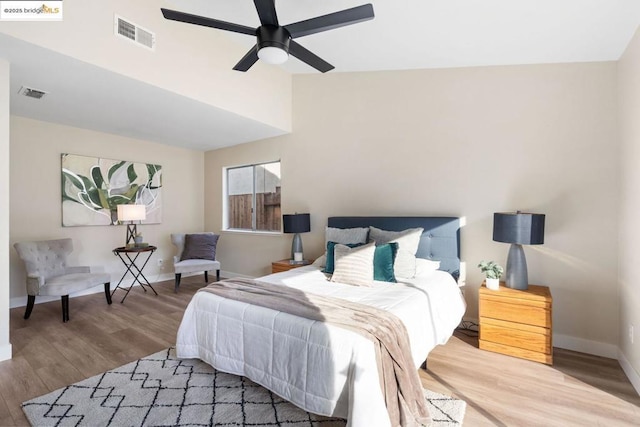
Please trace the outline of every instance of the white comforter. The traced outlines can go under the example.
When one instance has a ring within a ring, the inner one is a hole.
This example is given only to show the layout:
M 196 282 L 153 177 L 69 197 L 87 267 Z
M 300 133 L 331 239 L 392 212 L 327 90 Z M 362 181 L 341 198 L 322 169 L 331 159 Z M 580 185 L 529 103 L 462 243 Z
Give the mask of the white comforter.
M 219 297 L 210 293 L 200 292 L 195 295 L 186 310 L 178 332 L 176 348 L 179 358 L 199 358 L 221 371 L 245 376 L 307 411 L 322 415 L 346 418 L 351 427 L 389 426 L 389 420 L 380 386 L 373 344 L 355 332 L 265 308 Z M 318 268 L 309 266 L 263 277 L 257 280 L 270 284 L 291 286 L 312 293 L 337 297 L 391 311 L 403 321 L 408 330 L 415 366 L 419 367 L 436 345 L 446 343 L 461 319 L 466 307 L 458 286 L 448 273 L 436 271 L 399 283 L 375 282 L 372 288 L 352 286 L 329 282 Z

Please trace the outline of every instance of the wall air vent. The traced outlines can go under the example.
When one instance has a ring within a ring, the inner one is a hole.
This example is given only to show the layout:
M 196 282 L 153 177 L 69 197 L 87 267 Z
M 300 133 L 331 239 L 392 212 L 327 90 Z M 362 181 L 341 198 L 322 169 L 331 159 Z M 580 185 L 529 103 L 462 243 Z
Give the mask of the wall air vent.
M 128 20 L 117 15 L 115 15 L 114 26 L 114 31 L 116 35 L 127 39 L 141 46 L 154 50 L 155 44 L 155 35 L 154 33 L 135 24 Z
M 47 93 L 47 92 L 40 90 L 23 86 L 22 86 L 18 92 L 20 94 L 24 96 L 36 99 L 40 99 L 44 97 Z

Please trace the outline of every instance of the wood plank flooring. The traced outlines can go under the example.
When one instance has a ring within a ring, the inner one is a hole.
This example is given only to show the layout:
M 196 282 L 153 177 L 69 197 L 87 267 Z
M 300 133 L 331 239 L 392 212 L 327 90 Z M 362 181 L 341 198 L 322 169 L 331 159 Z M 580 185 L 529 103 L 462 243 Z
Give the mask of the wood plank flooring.
M 177 330 L 186 306 L 197 289 L 204 286 L 204 279 L 201 275 L 182 278 L 179 293 L 175 294 L 173 281 L 163 282 L 153 285 L 160 296 L 156 296 L 150 291 L 145 293 L 139 286 L 132 289 L 124 303 L 120 303 L 123 293 L 119 290 L 114 296 L 112 306 L 107 304 L 103 293 L 70 299 L 70 321 L 66 324 L 61 321 L 61 305 L 59 301 L 36 305 L 29 320 L 23 320 L 24 308 L 12 309 L 10 315 L 10 338 L 13 348 L 13 359 L 0 363 L 0 426 L 29 425 L 20 407 L 21 402 L 119 366 L 174 345 Z
M 70 299 L 70 322 L 62 324 L 60 301 L 36 305 L 29 320 L 23 320 L 24 308 L 11 309 L 11 340 L 14 358 L 0 363 L 0 426 L 16 426 L 29 425 L 20 407 L 21 402 L 124 364 L 173 345 L 182 314 L 191 297 L 203 284 L 203 276 L 184 277 L 178 294 L 173 294 L 173 281 L 155 284 L 159 297 L 135 287 L 122 305 L 116 293 L 112 307 L 107 305 L 103 293 Z M 438 347 L 430 356 L 428 370 L 420 373 L 425 388 L 463 399 L 468 403 L 464 425 L 468 427 L 484 426 L 640 426 L 640 400 L 616 361 L 554 348 L 554 366 L 549 366 L 483 351 L 477 348 L 477 339 L 459 332 L 444 346 Z
M 465 400 L 468 404 L 464 426 L 640 426 L 640 398 L 615 360 L 554 348 L 553 367 L 478 349 L 477 337 L 470 337 L 460 331 L 444 346 L 437 347 L 430 355 L 427 372 L 421 371 L 422 384 L 428 389 Z

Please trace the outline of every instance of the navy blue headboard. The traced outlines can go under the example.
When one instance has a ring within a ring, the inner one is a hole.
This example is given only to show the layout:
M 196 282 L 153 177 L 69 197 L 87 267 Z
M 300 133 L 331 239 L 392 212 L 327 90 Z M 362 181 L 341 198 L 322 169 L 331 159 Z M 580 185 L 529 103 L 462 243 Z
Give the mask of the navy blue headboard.
M 380 229 L 392 231 L 400 231 L 410 228 L 422 227 L 424 231 L 422 235 L 416 256 L 420 258 L 441 261 L 440 270 L 449 272 L 457 281 L 460 273 L 460 219 L 456 217 L 328 217 L 328 226 L 336 228 L 349 228 L 373 226 Z

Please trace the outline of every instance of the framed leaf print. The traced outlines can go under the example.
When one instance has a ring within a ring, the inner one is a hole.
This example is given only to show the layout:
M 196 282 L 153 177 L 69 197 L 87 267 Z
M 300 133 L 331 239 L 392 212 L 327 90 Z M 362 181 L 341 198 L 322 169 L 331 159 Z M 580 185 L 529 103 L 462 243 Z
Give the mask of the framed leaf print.
M 143 223 L 160 223 L 162 219 L 162 169 L 160 165 L 99 158 L 64 153 L 61 157 L 62 171 L 62 226 L 117 225 L 117 204 L 144 204 L 146 208 L 146 219 Z

